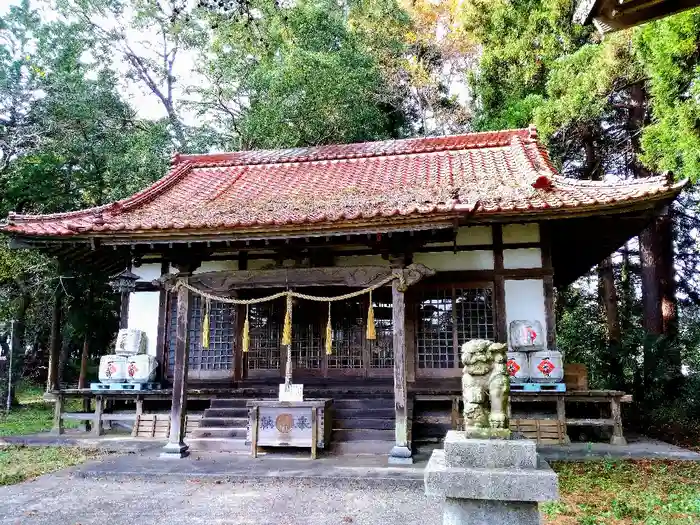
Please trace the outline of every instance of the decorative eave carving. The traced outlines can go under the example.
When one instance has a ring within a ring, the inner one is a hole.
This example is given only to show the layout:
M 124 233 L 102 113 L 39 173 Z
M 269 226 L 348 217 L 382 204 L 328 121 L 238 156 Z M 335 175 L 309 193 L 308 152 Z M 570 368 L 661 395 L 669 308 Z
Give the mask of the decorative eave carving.
M 402 269 L 393 269 L 381 266 L 299 268 L 258 270 L 221 271 L 201 273 L 189 276 L 189 283 L 194 287 L 207 293 L 230 295 L 237 290 L 243 289 L 311 287 L 316 286 L 342 286 L 360 288 L 365 288 L 384 280 L 393 275 L 400 281 L 399 290 L 404 291 L 424 278 L 435 275 L 436 271 L 421 264 L 412 264 Z M 174 286 L 178 278 L 178 274 L 169 274 L 161 277 L 157 282 L 168 290 Z

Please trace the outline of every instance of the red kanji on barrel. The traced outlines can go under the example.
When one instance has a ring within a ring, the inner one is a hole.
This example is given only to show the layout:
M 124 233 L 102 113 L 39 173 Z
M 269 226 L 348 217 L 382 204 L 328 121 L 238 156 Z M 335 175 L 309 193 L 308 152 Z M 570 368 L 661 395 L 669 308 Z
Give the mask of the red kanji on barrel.
M 546 358 L 539 363 L 537 367 L 545 376 L 549 376 L 554 371 L 556 367 L 553 362 Z

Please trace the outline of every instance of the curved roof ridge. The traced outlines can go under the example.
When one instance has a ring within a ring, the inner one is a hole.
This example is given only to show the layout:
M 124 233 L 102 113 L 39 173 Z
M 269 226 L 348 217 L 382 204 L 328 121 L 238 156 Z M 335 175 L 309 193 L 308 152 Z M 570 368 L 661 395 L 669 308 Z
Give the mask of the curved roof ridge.
M 536 141 L 536 132 L 532 126 L 527 128 L 465 133 L 464 134 L 406 138 L 343 144 L 314 146 L 297 148 L 250 150 L 220 153 L 179 155 L 178 159 L 191 162 L 194 167 L 204 167 L 225 166 L 308 162 L 312 161 L 343 160 L 412 154 L 491 147 L 507 146 L 514 136 Z

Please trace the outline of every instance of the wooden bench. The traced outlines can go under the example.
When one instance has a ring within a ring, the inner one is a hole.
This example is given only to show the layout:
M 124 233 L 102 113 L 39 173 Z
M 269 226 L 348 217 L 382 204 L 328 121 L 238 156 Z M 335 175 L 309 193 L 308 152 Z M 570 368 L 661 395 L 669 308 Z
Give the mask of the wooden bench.
M 536 402 L 547 402 L 556 404 L 556 419 L 559 423 L 560 427 L 566 429 L 566 425 L 577 426 L 611 426 L 613 434 L 610 444 L 619 445 L 625 445 L 626 441 L 623 434 L 621 411 L 621 403 L 630 403 L 633 397 L 620 391 L 608 390 L 583 390 L 581 391 L 553 392 L 520 392 L 511 394 L 511 403 Z M 593 418 L 583 419 L 566 417 L 566 404 L 575 402 L 582 403 L 609 404 L 611 416 L 607 418 Z M 459 429 L 462 423 L 461 404 L 461 394 L 446 394 L 414 394 L 414 401 L 449 401 L 451 405 L 450 422 L 453 429 Z M 568 442 L 568 437 L 564 436 L 565 441 Z

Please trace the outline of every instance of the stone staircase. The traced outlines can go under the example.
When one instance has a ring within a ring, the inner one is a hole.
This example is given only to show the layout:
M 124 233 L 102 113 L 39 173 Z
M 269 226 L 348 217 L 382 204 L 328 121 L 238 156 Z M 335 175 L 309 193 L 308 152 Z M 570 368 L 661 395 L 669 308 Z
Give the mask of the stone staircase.
M 393 397 L 375 395 L 370 398 L 333 399 L 333 422 L 330 452 L 334 454 L 387 455 L 395 443 L 394 423 L 395 419 Z M 253 396 L 230 399 L 212 399 L 210 407 L 204 411 L 198 427 L 192 429 L 191 436 L 188 440 L 191 450 L 223 451 L 247 453 L 251 449 L 246 443 L 248 416 L 248 410 L 246 405 Z
M 187 441 L 192 450 L 226 451 L 233 452 L 244 452 L 249 451 L 249 447 L 245 444 L 246 439 L 248 420 L 248 410 L 246 406 L 248 399 L 243 398 L 235 399 L 212 399 L 210 407 L 204 411 L 198 427 L 192 430 L 192 437 Z
M 336 454 L 387 455 L 395 443 L 395 434 L 394 425 L 395 419 L 393 398 L 385 397 L 374 397 L 372 398 L 350 399 L 334 399 L 333 408 L 333 425 L 331 451 Z

